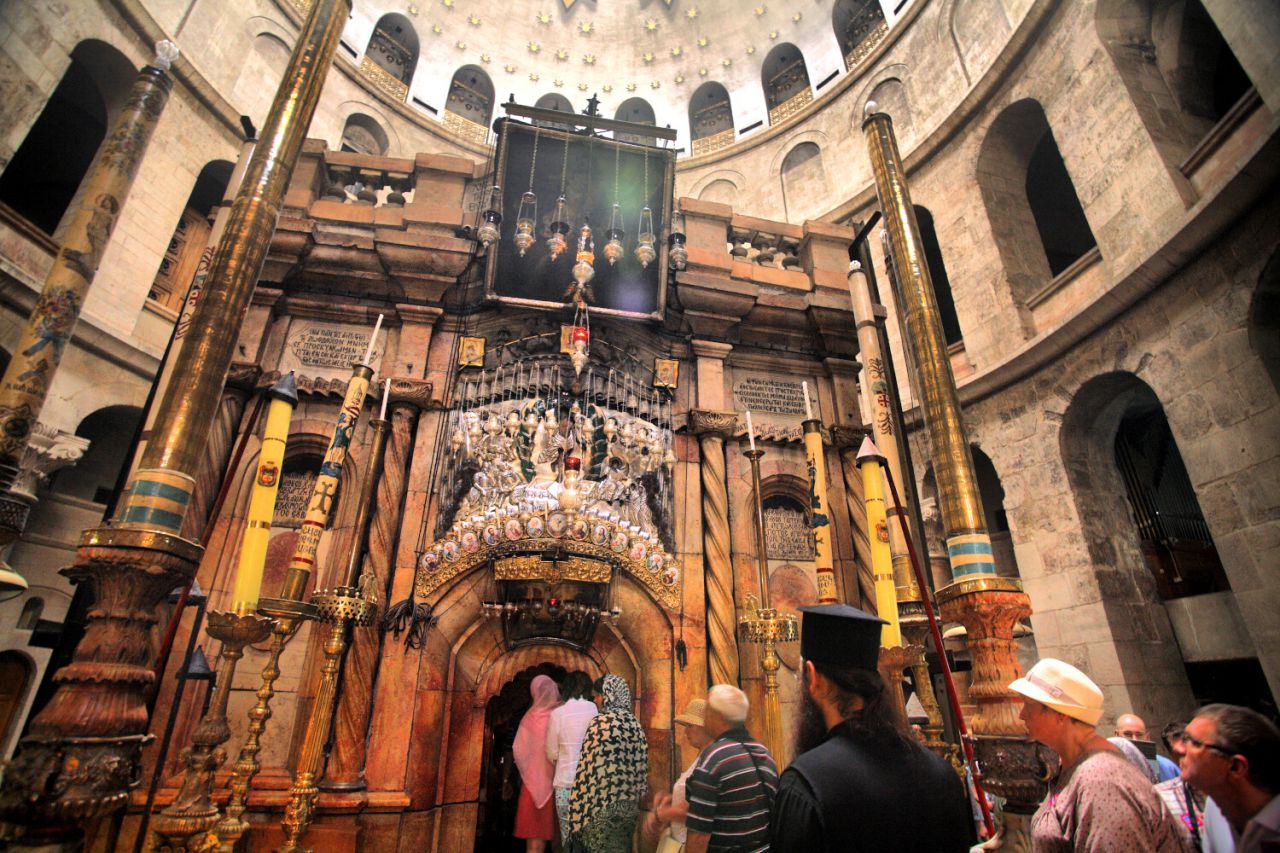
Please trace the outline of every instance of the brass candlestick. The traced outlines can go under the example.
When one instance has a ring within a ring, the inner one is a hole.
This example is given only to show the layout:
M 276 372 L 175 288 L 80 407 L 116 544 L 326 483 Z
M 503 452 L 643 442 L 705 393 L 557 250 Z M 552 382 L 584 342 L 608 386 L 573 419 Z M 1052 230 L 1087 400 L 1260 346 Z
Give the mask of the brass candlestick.
M 258 615 L 215 611 L 208 614 L 205 630 L 208 635 L 222 642 L 221 657 L 214 697 L 208 710 L 192 734 L 192 745 L 182 752 L 186 769 L 181 787 L 174 802 L 154 819 L 152 826 L 153 850 L 175 852 L 207 849 L 209 831 L 218 823 L 219 813 L 212 796 L 214 774 L 226 758 L 222 745 L 231 737 L 227 717 L 228 700 L 238 661 L 243 657 L 244 647 L 265 640 L 273 626 L 272 620 Z
M 351 626 L 368 626 L 375 621 L 378 608 L 376 598 L 364 595 L 360 587 L 361 558 L 364 548 L 371 516 L 371 506 L 388 434 L 389 422 L 382 417 L 370 422 L 373 433 L 370 457 L 365 467 L 360 490 L 355 532 L 341 584 L 331 590 L 315 592 L 312 597 L 319 619 L 329 625 L 323 646 L 324 660 L 321 672 L 321 681 L 309 715 L 288 804 L 282 822 L 285 838 L 279 853 L 296 853 L 303 850 L 298 844 L 313 819 L 324 755 L 323 748 L 328 737 L 336 705 L 338 684 L 343 658 L 348 645 Z
M 752 595 L 747 597 L 746 613 L 739 618 L 739 637 L 741 641 L 762 645 L 761 667 L 764 674 L 765 690 L 764 716 L 766 743 L 779 768 L 786 764 L 785 743 L 782 736 L 778 676 L 781 661 L 777 653 L 778 643 L 796 641 L 799 635 L 797 619 L 791 614 L 780 615 L 769 604 L 767 557 L 761 486 L 760 461 L 766 451 L 753 448 L 744 452 L 751 464 L 755 500 L 757 551 L 757 569 L 760 597 L 758 603 Z

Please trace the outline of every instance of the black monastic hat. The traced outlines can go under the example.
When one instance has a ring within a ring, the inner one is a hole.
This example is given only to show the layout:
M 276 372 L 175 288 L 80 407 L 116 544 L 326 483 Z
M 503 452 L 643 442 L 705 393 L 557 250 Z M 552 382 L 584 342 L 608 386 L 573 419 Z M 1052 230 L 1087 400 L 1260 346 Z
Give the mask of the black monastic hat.
M 801 654 L 804 659 L 814 662 L 877 671 L 882 626 L 890 623 L 878 617 L 845 604 L 824 604 L 797 608 L 802 612 Z

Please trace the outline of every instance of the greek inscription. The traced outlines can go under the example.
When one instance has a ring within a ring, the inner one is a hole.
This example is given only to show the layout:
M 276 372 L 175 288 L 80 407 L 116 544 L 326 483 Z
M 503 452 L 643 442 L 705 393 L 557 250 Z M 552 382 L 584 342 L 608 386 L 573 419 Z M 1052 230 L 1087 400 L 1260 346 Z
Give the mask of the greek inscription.
M 813 561 L 815 557 L 815 539 L 806 517 L 802 511 L 779 507 L 771 507 L 764 510 L 766 539 L 766 551 L 769 558 L 783 560 Z
M 319 327 L 309 327 L 289 341 L 289 348 L 303 365 L 311 367 L 347 368 L 362 359 L 368 343 L 368 332 L 363 330 Z
M 759 378 L 752 377 L 738 381 L 734 387 L 734 394 L 740 408 L 779 414 L 803 416 L 805 409 L 801 382 Z

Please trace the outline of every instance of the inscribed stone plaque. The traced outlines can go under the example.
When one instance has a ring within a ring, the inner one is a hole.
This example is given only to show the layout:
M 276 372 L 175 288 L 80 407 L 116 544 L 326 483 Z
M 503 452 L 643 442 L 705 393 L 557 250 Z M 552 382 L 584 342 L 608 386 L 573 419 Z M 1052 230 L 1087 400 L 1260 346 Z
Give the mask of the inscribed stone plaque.
M 316 378 L 329 378 L 342 379 L 350 376 L 352 365 L 363 358 L 372 330 L 371 326 L 334 324 L 307 320 L 296 320 L 291 323 L 279 368 L 282 374 L 294 369 L 298 375 Z M 375 344 L 371 365 L 378 366 L 385 341 L 384 330 Z
M 735 372 L 733 392 L 736 411 L 751 410 L 759 435 L 778 440 L 792 440 L 801 438 L 805 408 L 801 381 L 775 376 L 745 375 L 741 372 Z
M 766 541 L 766 553 L 770 559 L 808 561 L 812 561 L 815 556 L 815 546 L 813 533 L 803 512 L 782 507 L 769 507 L 764 510 Z

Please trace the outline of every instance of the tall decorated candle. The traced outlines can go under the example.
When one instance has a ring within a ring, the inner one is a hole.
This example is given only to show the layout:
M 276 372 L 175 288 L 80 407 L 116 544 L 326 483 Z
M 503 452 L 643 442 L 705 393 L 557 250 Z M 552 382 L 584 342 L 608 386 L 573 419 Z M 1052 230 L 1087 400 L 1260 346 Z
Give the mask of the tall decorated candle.
M 813 532 L 815 544 L 815 569 L 818 591 L 818 604 L 838 603 L 833 557 L 832 539 L 831 535 L 825 455 L 820 421 L 814 418 L 810 401 L 807 382 L 803 382 L 803 389 L 806 417 L 802 425 L 810 487 L 810 526 Z

